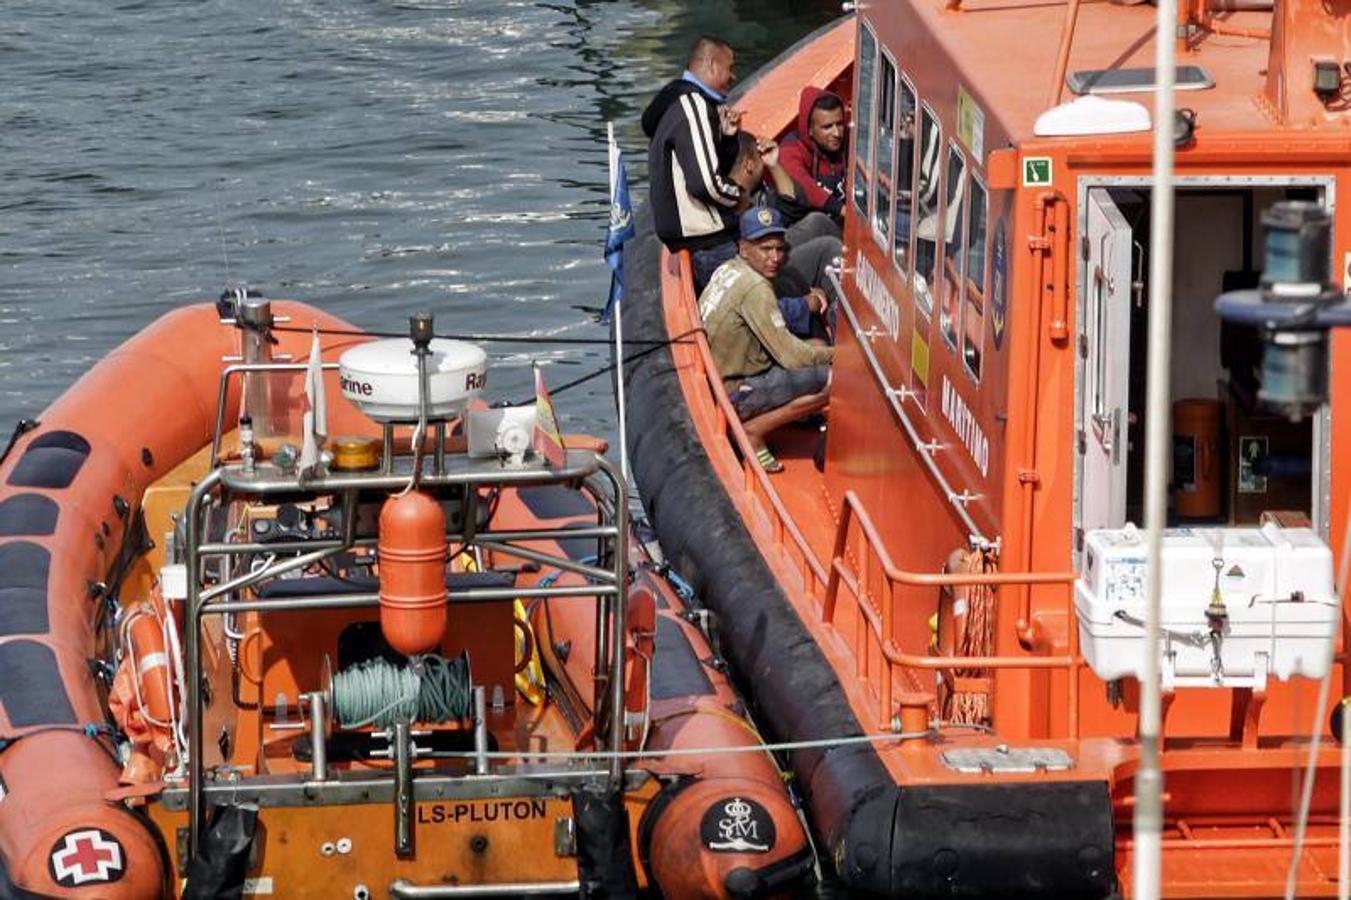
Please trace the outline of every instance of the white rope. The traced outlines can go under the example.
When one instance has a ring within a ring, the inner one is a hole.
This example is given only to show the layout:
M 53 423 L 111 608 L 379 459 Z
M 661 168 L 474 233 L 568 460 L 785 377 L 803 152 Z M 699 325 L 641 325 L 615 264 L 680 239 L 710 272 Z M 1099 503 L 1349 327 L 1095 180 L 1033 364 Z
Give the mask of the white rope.
M 1291 857 L 1287 872 L 1285 891 L 1285 900 L 1295 900 L 1298 877 L 1298 864 L 1303 852 L 1303 848 L 1311 806 L 1317 760 L 1321 743 L 1323 724 L 1326 715 L 1338 641 L 1335 631 L 1328 649 L 1329 662 L 1327 673 L 1321 681 L 1315 715 L 1311 729 L 1311 736 L 1297 817 Z M 1339 597 L 1344 601 L 1351 572 L 1351 509 L 1348 509 L 1337 582 Z M 1339 627 L 1343 624 L 1345 617 L 1344 613 L 1335 619 Z
M 177 698 L 175 725 L 173 733 L 178 764 L 177 771 L 182 771 L 186 765 L 188 742 L 186 728 L 188 718 L 187 705 L 187 680 L 184 667 L 184 656 L 178 634 L 178 629 L 172 607 L 172 602 L 166 599 L 163 604 L 165 616 L 162 626 L 165 634 L 166 644 L 173 664 L 172 673 L 175 683 Z

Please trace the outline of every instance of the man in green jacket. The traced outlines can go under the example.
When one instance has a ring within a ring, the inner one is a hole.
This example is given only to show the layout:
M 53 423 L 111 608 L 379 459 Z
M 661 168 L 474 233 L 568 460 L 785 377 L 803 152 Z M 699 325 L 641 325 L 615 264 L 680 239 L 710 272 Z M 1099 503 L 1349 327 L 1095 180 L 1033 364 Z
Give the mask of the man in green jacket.
M 787 258 L 786 229 L 778 210 L 759 206 L 746 211 L 741 217 L 737 256 L 717 268 L 700 297 L 699 308 L 710 347 L 731 401 L 762 466 L 770 473 L 784 468 L 768 448 L 765 437 L 775 429 L 826 408 L 833 348 L 804 342 L 788 331 L 772 283 Z M 824 306 L 824 298 L 809 294 L 809 302 Z

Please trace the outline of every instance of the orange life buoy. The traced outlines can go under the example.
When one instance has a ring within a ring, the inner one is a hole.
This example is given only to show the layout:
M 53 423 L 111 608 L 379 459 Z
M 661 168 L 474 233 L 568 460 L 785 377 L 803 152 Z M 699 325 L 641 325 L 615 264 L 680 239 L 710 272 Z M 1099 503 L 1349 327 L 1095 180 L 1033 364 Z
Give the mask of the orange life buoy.
M 153 726 L 168 726 L 172 716 L 172 671 L 163 633 L 163 621 L 152 611 L 144 607 L 134 612 L 127 627 L 128 644 L 127 657 L 134 670 L 139 703 Z
M 115 720 L 132 743 L 132 753 L 123 770 L 120 780 L 124 783 L 143 783 L 156 780 L 161 776 L 166 763 L 175 764 L 175 709 L 178 697 L 174 675 L 174 650 L 166 642 L 167 629 L 172 627 L 163 610 L 163 602 L 156 589 L 149 601 L 138 604 L 126 610 L 120 627 L 122 648 L 121 658 L 109 696 L 109 706 Z

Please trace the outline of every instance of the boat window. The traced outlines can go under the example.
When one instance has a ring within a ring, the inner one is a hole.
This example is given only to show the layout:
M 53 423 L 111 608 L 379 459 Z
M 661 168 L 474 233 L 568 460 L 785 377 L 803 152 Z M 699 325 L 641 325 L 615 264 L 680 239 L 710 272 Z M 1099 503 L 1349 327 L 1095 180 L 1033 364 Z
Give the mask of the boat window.
M 897 152 L 895 190 L 895 212 L 893 236 L 894 243 L 893 256 L 896 265 L 907 281 L 910 273 L 910 243 L 912 228 L 912 200 L 914 169 L 916 95 L 913 88 L 903 76 L 898 93 L 896 117 L 897 129 Z
M 960 299 L 963 280 L 963 261 L 961 249 L 963 235 L 962 226 L 962 216 L 964 205 L 965 173 L 965 160 L 954 140 L 949 147 L 947 166 L 947 195 L 943 219 L 944 261 L 944 275 L 939 288 L 942 292 L 939 322 L 941 334 L 951 349 L 957 350 L 957 325 L 960 312 Z
M 859 213 L 867 216 L 868 182 L 866 171 L 870 163 L 871 156 L 873 82 L 876 52 L 876 40 L 871 31 L 866 25 L 862 25 L 858 58 L 858 80 L 854 142 L 856 150 L 856 162 L 854 168 L 853 201 Z
M 874 170 L 873 232 L 875 237 L 884 249 L 891 244 L 891 196 L 892 190 L 895 123 L 895 100 L 896 70 L 894 64 L 884 52 L 881 59 L 878 86 L 877 154 Z
M 971 180 L 967 232 L 967 248 L 965 269 L 966 302 L 965 306 L 962 350 L 963 362 L 968 372 L 979 382 L 981 371 L 984 299 L 987 277 L 986 235 L 988 202 L 986 188 L 972 175 Z
M 922 106 L 919 168 L 913 201 L 916 213 L 915 270 L 913 292 L 917 308 L 926 316 L 931 316 L 933 309 L 933 285 L 936 277 L 939 194 L 940 184 L 941 133 L 937 117 L 927 106 Z

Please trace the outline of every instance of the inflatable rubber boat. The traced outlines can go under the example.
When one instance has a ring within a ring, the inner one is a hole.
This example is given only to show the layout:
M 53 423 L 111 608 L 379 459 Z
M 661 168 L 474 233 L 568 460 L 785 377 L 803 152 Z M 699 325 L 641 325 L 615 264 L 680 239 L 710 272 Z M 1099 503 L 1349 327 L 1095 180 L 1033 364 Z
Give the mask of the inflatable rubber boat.
M 487 377 L 481 349 L 433 337 L 430 318 L 416 316 L 407 337 L 376 340 L 311 307 L 238 293 L 167 314 L 100 361 L 41 416 L 18 428 L 0 463 L 0 895 L 24 897 L 465 897 L 575 892 L 624 897 L 651 886 L 673 897 L 765 896 L 810 878 L 815 858 L 777 767 L 747 719 L 678 582 L 631 537 L 625 486 L 596 440 L 558 434 L 549 409 L 488 410 L 478 398 Z

